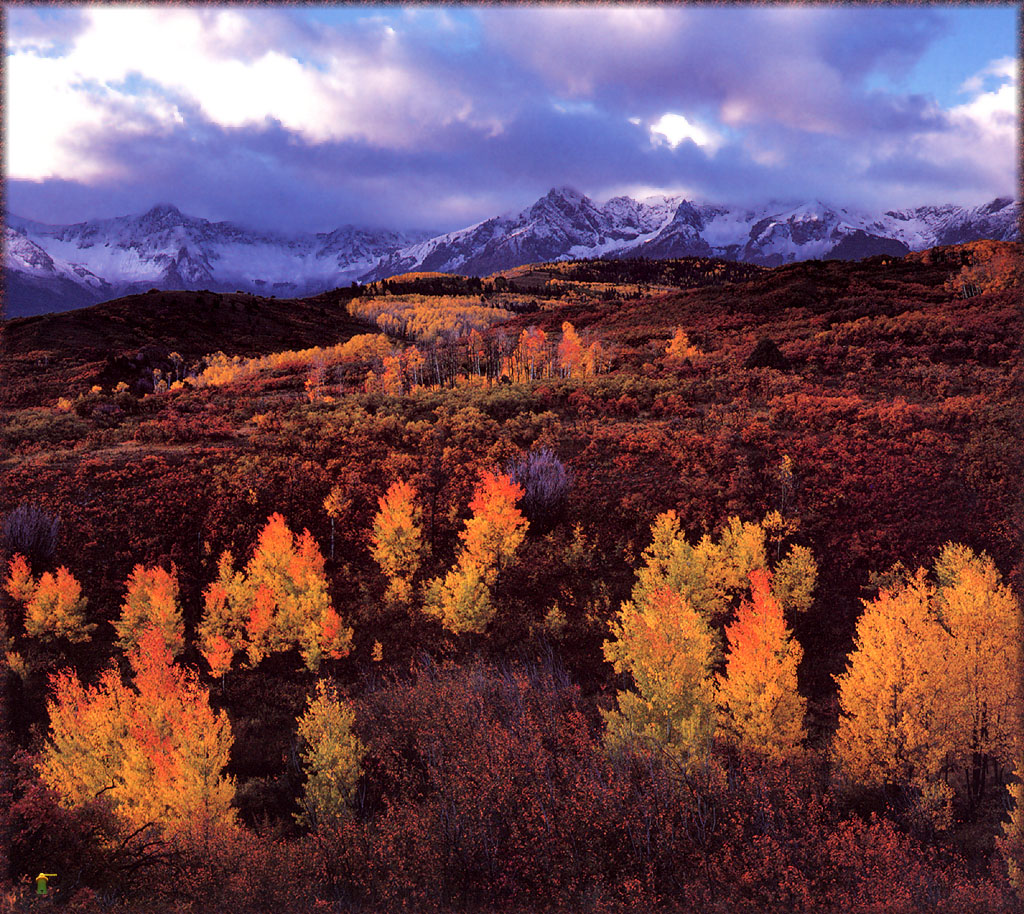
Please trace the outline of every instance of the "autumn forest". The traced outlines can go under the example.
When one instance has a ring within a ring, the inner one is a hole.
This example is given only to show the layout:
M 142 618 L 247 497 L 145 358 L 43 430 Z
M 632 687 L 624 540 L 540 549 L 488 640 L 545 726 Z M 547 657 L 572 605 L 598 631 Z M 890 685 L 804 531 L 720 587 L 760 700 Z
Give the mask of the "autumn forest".
M 74 912 L 678 911 L 713 912 L 1016 912 L 1024 902 L 1024 551 L 1024 357 L 1019 244 L 985 241 L 857 262 L 809 261 L 771 269 L 704 258 L 541 263 L 479 278 L 419 272 L 295 301 L 206 291 L 155 291 L 83 309 L 0 323 L 0 794 L 4 911 L 52 904 Z M 37 898 L 36 873 L 50 874 L 48 898 Z

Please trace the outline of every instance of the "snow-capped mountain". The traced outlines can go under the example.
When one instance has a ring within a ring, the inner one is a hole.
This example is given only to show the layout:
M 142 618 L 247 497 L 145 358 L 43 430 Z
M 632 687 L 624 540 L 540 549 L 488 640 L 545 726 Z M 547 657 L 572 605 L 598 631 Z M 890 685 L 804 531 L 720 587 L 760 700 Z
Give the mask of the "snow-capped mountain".
M 482 275 L 532 262 L 599 257 L 650 257 L 712 256 L 773 266 L 804 259 L 858 259 L 877 254 L 902 255 L 909 251 L 978 239 L 1017 240 L 1021 205 L 1004 196 L 978 207 L 947 205 L 871 214 L 814 201 L 797 205 L 774 202 L 755 207 L 701 204 L 678 197 L 615 197 L 600 205 L 570 187 L 556 188 L 522 211 L 494 217 L 469 227 L 435 236 L 344 227 L 329 233 L 288 236 L 256 232 L 225 222 L 214 223 L 185 215 L 171 205 L 160 205 L 143 214 L 62 226 L 45 225 L 9 215 L 5 237 L 8 316 L 67 309 L 154 287 L 250 291 L 268 295 L 303 296 L 360 281 L 369 281 L 415 270 Z
M 571 188 L 555 188 L 535 204 L 517 214 L 503 216 L 396 251 L 381 260 L 363 279 L 372 280 L 411 270 L 435 270 L 482 275 L 530 262 L 598 257 L 648 257 L 653 259 L 692 256 L 712 256 L 773 266 L 804 259 L 857 259 L 878 254 L 899 256 L 913 250 L 983 238 L 1006 240 L 1017 239 L 1021 205 L 1003 197 L 979 207 L 941 206 L 874 215 L 830 206 L 819 201 L 794 206 L 775 202 L 754 208 L 699 204 L 677 197 L 653 197 L 638 201 L 619 196 L 600 206 Z
M 266 295 L 303 296 L 347 284 L 368 271 L 388 252 L 423 238 L 423 233 L 371 231 L 348 225 L 329 233 L 288 236 L 252 231 L 227 222 L 213 222 L 183 214 L 173 205 L 161 204 L 140 215 L 132 215 L 62 226 L 37 223 L 10 214 L 7 219 L 5 269 L 8 315 L 13 316 L 81 306 L 148 289 L 209 289 L 215 291 L 244 290 Z M 58 289 L 53 280 L 58 275 L 62 283 Z

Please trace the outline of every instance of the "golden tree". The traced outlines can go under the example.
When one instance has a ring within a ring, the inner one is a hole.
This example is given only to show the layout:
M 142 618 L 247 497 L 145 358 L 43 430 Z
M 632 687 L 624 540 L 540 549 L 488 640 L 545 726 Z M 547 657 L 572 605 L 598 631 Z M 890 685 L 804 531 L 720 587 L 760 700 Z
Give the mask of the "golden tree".
M 435 579 L 428 587 L 424 610 L 453 632 L 482 632 L 493 617 L 495 610 L 492 599 L 501 571 L 514 554 L 525 537 L 528 523 L 516 504 L 524 490 L 506 474 L 485 471 L 469 505 L 473 512 L 460 535 L 463 545 L 453 569 L 442 579 Z
M 308 699 L 307 708 L 298 723 L 298 736 L 300 740 L 300 755 L 306 780 L 301 803 L 303 811 L 295 817 L 300 823 L 314 828 L 327 821 L 336 821 L 349 816 L 366 749 L 354 733 L 355 713 L 339 697 L 334 687 L 322 680 L 317 683 L 316 693 Z
M 184 650 L 184 626 L 179 598 L 179 588 L 175 568 L 169 572 L 160 567 L 146 568 L 141 565 L 136 565 L 126 583 L 127 590 L 119 620 L 113 624 L 119 637 L 118 644 L 125 651 L 135 649 L 144 630 L 154 628 L 160 633 L 169 652 L 176 658 Z
M 969 804 L 975 805 L 984 794 L 989 768 L 998 773 L 1014 763 L 1014 748 L 1021 722 L 1021 698 L 1018 678 L 1006 673 L 1018 666 L 1022 641 L 1020 609 L 989 557 L 959 545 L 947 544 L 934 565 L 934 583 L 921 568 L 910 579 L 899 579 L 867 607 L 858 625 L 856 646 L 846 673 L 839 677 L 841 718 L 835 746 L 839 764 L 853 778 L 867 784 L 899 783 L 919 788 L 927 806 L 937 809 L 948 806 L 955 786 L 961 786 Z
M 130 655 L 134 676 L 133 687 L 126 686 L 114 667 L 105 672 L 96 686 L 84 687 L 71 672 L 60 673 L 53 678 L 53 697 L 49 703 L 50 731 L 39 768 L 42 780 L 56 791 L 64 804 L 72 808 L 104 795 L 132 830 L 151 824 L 169 832 L 205 828 L 233 821 L 233 782 L 221 773 L 227 764 L 232 740 L 226 712 L 213 712 L 195 674 L 175 665 L 159 631 L 148 629 Z
M 80 584 L 65 566 L 59 567 L 55 573 L 45 572 L 37 579 L 33 578 L 25 557 L 16 554 L 9 562 L 9 572 L 4 587 L 12 597 L 25 606 L 25 630 L 28 635 L 45 640 L 52 640 L 63 637 L 72 642 L 88 641 L 97 625 L 86 622 L 85 611 L 88 600 L 82 596 Z
M 745 750 L 757 752 L 774 761 L 791 758 L 798 754 L 806 733 L 803 724 L 807 704 L 797 689 L 797 669 L 802 656 L 802 650 L 785 623 L 782 607 L 771 591 L 771 576 L 761 569 L 751 572 L 751 600 L 742 603 L 734 622 L 725 629 L 728 641 L 725 675 L 718 677 L 718 699 L 722 710 L 720 721 L 722 731 Z
M 684 596 L 714 626 L 726 620 L 740 599 L 749 595 L 750 573 L 758 569 L 770 569 L 766 546 L 766 527 L 775 528 L 774 512 L 760 522 L 744 522 L 735 516 L 729 518 L 717 541 L 706 534 L 694 544 L 684 535 L 676 512 L 669 511 L 657 516 L 652 526 L 652 542 L 642 555 L 645 564 L 639 569 L 632 596 L 634 602 L 640 603 L 655 590 L 667 587 Z M 774 567 L 778 574 L 776 597 L 787 611 L 802 611 L 810 605 L 817 579 L 817 566 L 809 550 L 793 545 Z
M 374 517 L 371 539 L 373 557 L 389 581 L 385 599 L 392 603 L 408 603 L 412 595 L 412 582 L 420 566 L 422 550 L 422 512 L 417 502 L 418 492 L 409 482 L 400 481 L 392 484 L 384 495 L 378 499 L 379 511 Z
M 711 673 L 716 654 L 713 635 L 706 621 L 683 596 L 668 587 L 653 591 L 641 604 L 625 603 L 609 627 L 614 639 L 603 644 L 604 655 L 618 673 L 629 673 L 636 687 L 635 691 L 618 692 L 618 711 L 606 712 L 606 743 L 612 751 L 638 744 L 663 748 L 685 763 L 703 756 L 715 732 L 715 688 Z
M 218 565 L 218 576 L 205 592 L 205 612 L 198 631 L 200 648 L 215 675 L 222 675 L 230 667 L 234 652 L 245 649 L 250 665 L 256 665 L 269 653 L 297 647 L 307 667 L 315 671 L 324 657 L 339 658 L 347 655 L 351 647 L 352 631 L 342 623 L 330 600 L 324 568 L 324 560 L 311 534 L 306 530 L 296 539 L 281 514 L 273 514 L 261 532 L 252 556 L 243 572 L 235 571 L 230 552 L 223 553 Z
M 664 359 L 666 364 L 674 367 L 678 367 L 700 355 L 700 350 L 691 343 L 686 332 L 681 328 L 677 328 L 673 336 L 666 346 Z
M 891 784 L 912 785 L 920 790 L 927 806 L 938 813 L 947 808 L 953 793 L 942 778 L 949 735 L 941 688 L 949 679 L 945 661 L 946 635 L 931 609 L 933 589 L 922 570 L 894 591 L 882 590 L 876 599 L 867 603 L 856 628 L 855 645 L 845 672 L 837 677 L 841 715 L 833 749 L 840 769 L 855 781 L 872 786 Z
M 934 597 L 934 611 L 946 634 L 946 653 L 949 676 L 943 687 L 942 701 L 948 715 L 949 762 L 962 772 L 965 790 L 973 803 L 985 793 L 989 768 L 1012 768 L 1014 743 L 1020 731 L 1022 698 L 1019 677 L 1007 673 L 1019 667 L 1023 632 L 1018 601 L 1002 581 L 993 561 L 985 554 L 977 555 L 966 546 L 949 543 L 942 549 L 934 567 L 937 584 Z

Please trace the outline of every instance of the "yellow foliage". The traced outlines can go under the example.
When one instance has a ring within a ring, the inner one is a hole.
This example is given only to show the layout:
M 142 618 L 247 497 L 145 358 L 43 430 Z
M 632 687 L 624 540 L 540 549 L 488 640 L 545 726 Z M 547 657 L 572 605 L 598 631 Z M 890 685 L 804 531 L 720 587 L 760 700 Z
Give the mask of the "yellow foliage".
M 416 500 L 418 493 L 409 482 L 394 482 L 379 500 L 379 510 L 374 518 L 371 536 L 372 555 L 389 581 L 387 599 L 393 603 L 408 603 L 412 595 L 412 582 L 420 566 L 422 549 L 421 510 Z
M 25 630 L 28 635 L 45 640 L 51 640 L 62 637 L 72 642 L 85 642 L 96 628 L 95 624 L 86 622 L 85 611 L 88 600 L 82 596 L 80 584 L 65 566 L 60 566 L 55 573 L 46 572 L 37 580 L 32 577 L 24 557 L 16 555 L 9 564 L 9 574 L 4 587 L 10 595 L 25 605 Z
M 316 347 L 304 350 L 288 350 L 256 358 L 232 357 L 219 352 L 209 357 L 207 366 L 193 382 L 199 387 L 219 386 L 250 381 L 263 373 L 308 371 L 325 372 L 327 368 L 340 364 L 357 364 L 369 361 L 376 361 L 391 353 L 393 343 L 383 334 L 361 334 L 353 337 L 347 341 L 330 347 Z
M 136 648 L 143 632 L 154 627 L 160 634 L 170 654 L 176 658 L 184 649 L 184 629 L 177 577 L 174 568 L 169 572 L 160 567 L 147 568 L 137 564 L 127 582 L 127 590 L 120 619 L 113 624 L 119 637 L 118 644 L 125 651 Z
M 300 755 L 306 780 L 301 801 L 303 811 L 295 816 L 299 823 L 314 828 L 321 824 L 349 817 L 366 749 L 353 732 L 355 714 L 339 697 L 333 686 L 322 680 L 317 683 L 316 693 L 308 699 L 307 709 L 298 722 L 298 736 L 300 740 Z
M 842 715 L 834 746 L 838 762 L 850 777 L 867 784 L 901 783 L 919 788 L 928 806 L 947 806 L 956 785 L 972 804 L 982 797 L 989 765 L 1006 768 L 1014 763 L 1015 742 L 1020 733 L 1021 697 L 1017 677 L 1007 675 L 1019 662 L 1022 639 L 1020 609 L 989 558 L 962 546 L 947 544 L 935 564 L 934 584 L 920 568 L 915 575 L 893 574 L 893 590 L 884 590 L 867 607 L 858 625 L 856 647 L 845 674 L 838 677 Z
M 603 644 L 604 655 L 618 673 L 630 673 L 637 690 L 618 693 L 619 710 L 604 714 L 607 724 L 606 743 L 612 751 L 640 744 L 667 749 L 684 764 L 705 755 L 715 730 L 715 687 L 711 673 L 716 652 L 712 633 L 707 623 L 686 598 L 667 587 L 652 592 L 642 604 L 625 603 L 609 627 L 614 639 Z
M 168 832 L 226 824 L 235 820 L 231 805 L 235 787 L 221 772 L 227 764 L 232 739 L 227 714 L 213 712 L 194 674 L 175 665 L 158 632 L 148 631 L 131 657 L 135 688 L 126 688 L 115 668 L 106 671 L 96 686 L 85 688 L 71 672 L 60 673 L 53 680 L 53 699 L 49 702 L 50 732 L 39 767 L 42 780 L 59 793 L 63 804 L 74 807 L 103 795 L 132 830 L 151 823 Z
M 327 588 L 323 557 L 308 530 L 296 539 L 279 513 L 268 519 L 244 573 L 235 571 L 231 554 L 225 551 L 218 564 L 218 576 L 205 593 L 205 612 L 198 631 L 200 648 L 216 676 L 226 672 L 236 651 L 245 649 L 250 665 L 256 665 L 269 653 L 297 647 L 309 669 L 316 670 L 324 657 L 339 658 L 348 654 L 351 646 L 352 631 L 343 625 L 331 603 Z

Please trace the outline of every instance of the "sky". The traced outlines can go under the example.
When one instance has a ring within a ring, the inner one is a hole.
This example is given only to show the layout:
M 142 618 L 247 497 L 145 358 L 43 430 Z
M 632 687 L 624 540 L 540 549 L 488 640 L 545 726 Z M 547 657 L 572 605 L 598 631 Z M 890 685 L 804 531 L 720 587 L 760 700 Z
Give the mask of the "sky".
M 57 225 L 143 211 L 158 203 L 172 203 L 188 214 L 267 230 L 328 231 L 342 225 L 448 231 L 527 206 L 553 186 L 569 185 L 601 202 L 614 195 L 683 194 L 694 201 L 738 204 L 816 199 L 872 211 L 938 203 L 976 204 L 1016 192 L 1019 143 L 1017 5 L 582 5 L 393 6 L 83 4 L 6 6 L 5 192 L 8 212 Z

